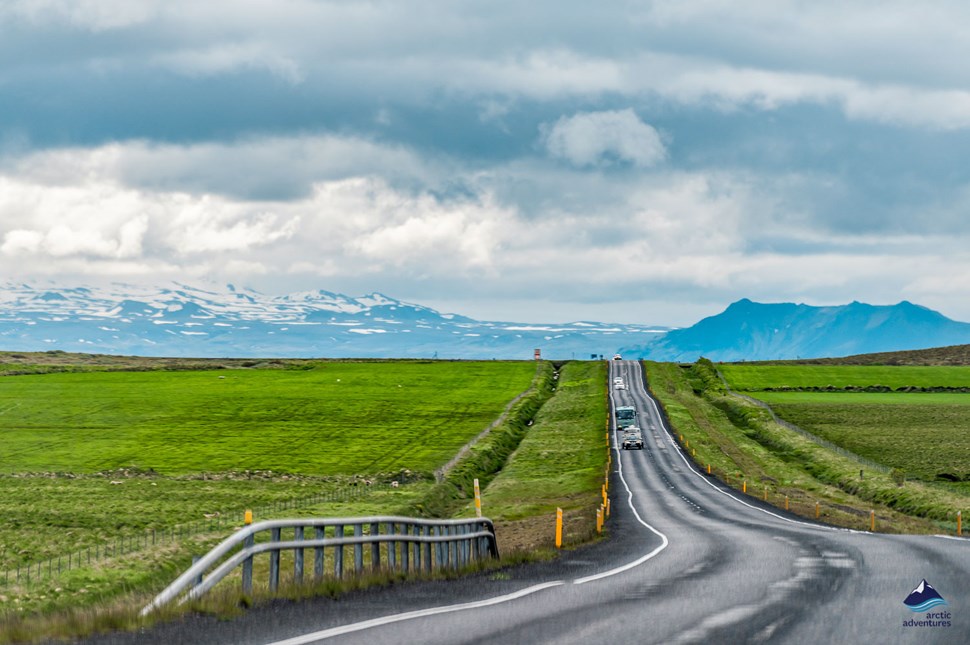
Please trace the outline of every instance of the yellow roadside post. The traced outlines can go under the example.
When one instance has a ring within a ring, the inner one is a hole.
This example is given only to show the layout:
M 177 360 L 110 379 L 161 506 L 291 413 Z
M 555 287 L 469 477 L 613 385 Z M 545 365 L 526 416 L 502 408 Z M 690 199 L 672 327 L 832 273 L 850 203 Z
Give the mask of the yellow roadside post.
M 603 521 L 603 508 L 602 506 L 597 509 L 596 516 L 596 527 L 597 533 L 602 533 Z
M 476 514 L 476 517 L 481 518 L 482 516 L 482 506 L 480 488 L 479 483 L 479 479 L 475 477 L 474 482 L 474 498 Z
M 870 531 L 873 532 L 875 531 L 875 511 L 871 509 L 870 514 Z
M 605 511 L 606 509 L 606 516 L 607 518 L 610 516 L 610 512 L 611 506 L 609 497 L 608 499 L 607 497 Z
M 763 499 L 763 501 L 767 502 L 768 496 L 768 488 L 766 485 L 764 488 Z
M 742 483 L 742 492 L 746 494 L 747 490 L 747 486 L 746 481 L 745 479 Z
M 556 514 L 556 548 L 561 548 L 562 544 L 562 530 L 563 520 L 562 516 L 563 514 L 562 509 L 557 507 Z
M 253 514 L 251 510 L 247 509 L 244 514 L 244 524 L 248 525 L 252 524 L 253 520 Z
M 785 497 L 785 510 L 788 511 L 789 509 L 789 497 L 787 494 Z
M 707 474 L 710 475 L 711 473 L 711 466 L 709 463 L 707 466 Z

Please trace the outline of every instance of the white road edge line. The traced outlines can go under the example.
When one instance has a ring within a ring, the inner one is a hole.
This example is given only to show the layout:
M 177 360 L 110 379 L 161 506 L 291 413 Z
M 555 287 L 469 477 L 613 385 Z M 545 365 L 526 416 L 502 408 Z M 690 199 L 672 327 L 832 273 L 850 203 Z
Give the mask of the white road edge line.
M 648 393 L 647 398 L 655 411 L 662 427 L 668 438 L 669 443 L 674 446 L 676 454 L 681 458 L 687 468 L 703 482 L 719 493 L 747 507 L 789 523 L 822 530 L 854 533 L 869 534 L 869 532 L 837 527 L 832 527 L 791 519 L 751 504 L 716 486 L 691 464 L 675 441 L 672 432 L 667 426 L 656 402 Z M 644 391 L 647 388 L 644 382 Z
M 454 605 L 431 608 L 387 616 L 344 626 L 336 627 L 279 641 L 272 642 L 266 645 L 306 645 L 314 642 L 371 628 L 417 618 L 490 606 L 510 601 L 553 587 L 562 585 L 566 583 L 560 580 L 532 586 L 512 593 L 483 600 Z
M 640 565 L 656 556 L 668 546 L 669 540 L 665 535 L 643 520 L 639 514 L 633 503 L 633 494 L 623 474 L 622 463 L 622 454 L 616 443 L 615 433 L 611 430 L 611 442 L 617 454 L 617 472 L 628 494 L 628 504 L 638 522 L 652 532 L 661 538 L 662 543 L 652 551 L 634 561 L 608 571 L 574 580 L 573 584 L 579 585 L 616 575 Z M 611 389 L 610 398 L 612 407 L 615 411 L 615 403 Z

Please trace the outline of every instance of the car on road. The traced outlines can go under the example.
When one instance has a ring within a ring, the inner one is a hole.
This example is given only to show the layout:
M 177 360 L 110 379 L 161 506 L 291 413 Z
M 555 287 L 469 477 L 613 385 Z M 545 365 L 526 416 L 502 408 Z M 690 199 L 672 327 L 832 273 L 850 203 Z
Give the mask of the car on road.
M 618 353 L 613 355 L 613 360 L 622 360 L 622 358 L 620 354 Z
M 643 441 L 641 433 L 638 431 L 633 431 L 629 429 L 624 433 L 621 447 L 625 450 L 630 450 L 632 449 L 643 450 Z
M 614 379 L 614 389 L 618 390 L 622 390 L 626 389 L 626 386 L 624 382 L 621 378 L 616 378 L 618 379 Z

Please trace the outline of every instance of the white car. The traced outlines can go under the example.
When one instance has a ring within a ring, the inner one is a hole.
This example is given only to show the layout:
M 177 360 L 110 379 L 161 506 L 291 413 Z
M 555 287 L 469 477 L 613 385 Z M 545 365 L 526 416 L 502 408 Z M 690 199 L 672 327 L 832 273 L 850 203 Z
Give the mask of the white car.
M 624 390 L 626 389 L 626 385 L 621 381 L 622 382 L 614 383 L 614 388 L 617 390 Z

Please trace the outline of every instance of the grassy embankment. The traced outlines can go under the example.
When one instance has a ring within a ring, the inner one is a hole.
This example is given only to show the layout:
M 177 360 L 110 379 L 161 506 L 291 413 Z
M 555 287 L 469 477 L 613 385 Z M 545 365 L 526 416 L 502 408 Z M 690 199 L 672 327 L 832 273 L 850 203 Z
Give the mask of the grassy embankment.
M 483 494 L 484 513 L 498 522 L 501 547 L 506 551 L 553 548 L 555 539 L 555 511 L 558 506 L 564 510 L 563 545 L 577 544 L 588 540 L 595 532 L 596 510 L 600 503 L 599 488 L 603 484 L 607 455 L 603 425 L 608 416 L 608 408 L 604 393 L 608 367 L 602 362 L 574 362 L 565 364 L 560 374 L 556 395 L 539 411 L 534 424 L 506 466 Z M 474 512 L 473 506 L 466 506 L 464 515 L 471 516 Z
M 864 457 L 893 468 L 908 479 L 926 482 L 946 482 L 951 490 L 970 495 L 970 395 L 970 366 L 855 366 L 833 367 L 753 365 L 724 365 L 721 370 L 732 387 L 766 402 L 783 418 L 823 438 Z
M 774 505 L 783 506 L 787 495 L 792 510 L 808 517 L 815 517 L 816 502 L 820 503 L 821 519 L 834 524 L 859 528 L 868 528 L 870 508 L 877 512 L 877 530 L 919 532 L 954 531 L 954 512 L 970 507 L 965 497 L 949 489 L 916 482 L 907 482 L 902 486 L 889 474 L 868 471 L 860 479 L 860 466 L 858 462 L 824 448 L 807 438 L 782 428 L 772 421 L 768 412 L 727 393 L 710 362 L 702 360 L 687 370 L 672 365 L 648 363 L 647 368 L 652 390 L 660 397 L 676 431 L 683 434 L 696 454 L 696 460 L 703 469 L 710 463 L 714 473 L 739 489 L 746 480 L 749 495 L 768 498 Z
M 3 466 L 11 475 L 0 476 L 7 511 L 19 514 L 0 544 L 17 545 L 9 561 L 109 539 L 118 532 L 140 531 L 252 506 L 265 507 L 257 520 L 276 515 L 350 515 L 388 513 L 447 515 L 468 505 L 474 476 L 486 485 L 528 434 L 550 427 L 541 408 L 554 388 L 551 365 L 543 364 L 529 393 L 510 410 L 505 422 L 477 444 L 440 484 L 432 484 L 430 473 L 491 420 L 535 375 L 535 363 L 313 363 L 289 361 L 272 365 L 300 369 L 260 374 L 253 370 L 156 373 L 145 383 L 143 374 L 74 374 L 69 365 L 42 366 L 39 372 L 54 372 L 34 382 L 34 398 L 43 398 L 58 389 L 75 412 L 45 411 L 32 398 L 30 384 L 17 378 L 0 381 L 0 398 L 13 381 L 20 405 L 0 407 L 30 417 L 42 410 L 47 423 L 19 424 L 20 455 L 38 474 L 19 473 L 12 457 Z M 204 530 L 129 555 L 107 558 L 49 579 L 0 588 L 0 642 L 40 634 L 69 634 L 134 625 L 133 611 L 188 564 L 191 555 L 203 552 L 232 529 Z M 596 498 L 605 459 L 604 449 L 591 462 L 583 452 L 583 437 L 594 444 L 602 430 L 570 436 L 578 463 L 569 462 L 559 499 L 549 493 L 545 506 L 579 509 L 589 505 L 581 493 L 588 477 L 587 499 Z M 605 382 L 602 365 L 582 364 L 564 369 L 555 403 L 569 400 L 574 391 L 599 398 L 600 405 L 570 411 L 596 415 L 590 423 L 570 419 L 571 428 L 600 427 L 606 413 L 602 398 Z M 396 489 L 360 486 L 367 495 L 350 503 L 331 502 L 281 510 L 280 500 L 306 499 L 365 478 L 409 478 L 413 482 Z M 172 431 L 173 442 L 196 444 L 217 458 L 233 445 L 238 451 L 231 470 L 192 472 L 197 457 L 182 459 L 180 450 L 161 450 L 158 442 L 177 424 L 195 424 L 196 431 Z M 96 420 L 103 436 L 83 430 L 99 447 L 83 446 L 76 453 L 79 466 L 70 469 L 69 436 L 82 414 Z M 521 510 L 515 523 L 499 521 L 499 534 L 516 536 L 504 542 L 533 546 L 545 540 L 534 535 L 552 531 L 522 522 Z M 315 592 L 334 593 L 359 582 L 325 583 Z M 247 442 L 243 434 L 274 433 L 276 441 Z M 375 440 L 396 458 L 375 460 Z M 295 411 L 302 422 L 266 423 Z M 508 507 L 516 507 L 515 493 L 508 490 L 502 495 Z M 42 536 L 29 545 L 19 539 L 25 534 Z M 582 519 L 574 535 L 590 534 Z M 554 473 L 556 463 L 545 461 L 543 473 Z M 278 465 L 275 473 L 259 467 L 268 461 Z M 140 434 L 142 442 L 128 441 L 128 431 Z M 53 445 L 48 462 L 38 454 Z M 106 442 L 103 435 L 115 434 L 119 442 Z M 137 468 L 106 470 L 123 463 Z M 257 559 L 256 580 L 264 574 Z M 184 399 L 206 402 L 199 407 Z M 318 416 L 300 406 L 316 408 Z M 146 369 L 141 359 L 134 369 Z M 528 499 L 533 490 L 519 492 Z

